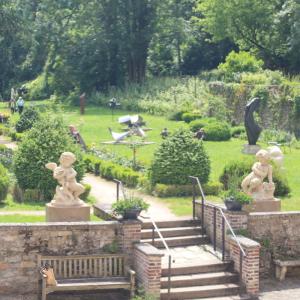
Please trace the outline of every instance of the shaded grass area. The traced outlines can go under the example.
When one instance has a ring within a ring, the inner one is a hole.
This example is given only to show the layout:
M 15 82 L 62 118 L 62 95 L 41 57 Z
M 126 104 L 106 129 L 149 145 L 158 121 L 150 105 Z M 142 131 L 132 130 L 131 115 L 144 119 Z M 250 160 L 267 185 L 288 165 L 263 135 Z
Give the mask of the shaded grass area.
M 26 214 L 26 211 L 41 211 L 45 210 L 45 205 L 47 204 L 43 201 L 33 201 L 24 203 L 20 203 L 13 200 L 13 198 L 11 194 L 9 194 L 6 199 L 3 203 L 0 203 L 0 211 L 24 211 Z M 96 201 L 96 200 L 93 196 L 89 196 L 86 202 L 91 205 L 92 205 L 97 202 Z
M 45 222 L 45 216 L 38 216 L 22 214 L 14 214 L 12 215 L 1 215 L 0 218 L 0 223 L 32 223 Z M 93 215 L 91 215 L 91 221 L 101 221 L 103 220 Z

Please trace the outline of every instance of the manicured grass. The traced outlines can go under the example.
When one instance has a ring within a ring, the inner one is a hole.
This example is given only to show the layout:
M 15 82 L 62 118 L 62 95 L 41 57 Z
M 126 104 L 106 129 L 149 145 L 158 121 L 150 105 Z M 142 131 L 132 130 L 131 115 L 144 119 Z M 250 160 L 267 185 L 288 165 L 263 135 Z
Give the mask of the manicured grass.
M 45 210 L 45 202 L 41 201 L 35 201 L 23 203 L 19 203 L 14 201 L 11 194 L 9 194 L 6 199 L 3 203 L 0 203 L 0 211 L 41 211 Z M 96 200 L 93 196 L 89 196 L 86 202 L 92 205 L 96 202 Z
M 102 142 L 113 140 L 107 128 L 111 127 L 113 131 L 122 132 L 122 127 L 117 121 L 119 116 L 135 113 L 117 110 L 112 119 L 111 112 L 108 108 L 90 106 L 86 108 L 86 114 L 81 116 L 79 112 L 79 107 L 63 107 L 63 115 L 67 124 L 72 124 L 76 126 L 82 135 L 87 144 L 107 149 L 120 156 L 125 156 L 132 159 L 132 150 L 123 145 L 103 145 Z M 237 139 L 233 139 L 225 142 L 203 142 L 211 161 L 211 171 L 210 180 L 217 181 L 226 163 L 230 161 L 247 157 L 241 152 L 243 145 L 247 142 Z M 178 128 L 188 126 L 183 122 L 179 122 L 171 121 L 164 117 L 141 114 L 149 127 L 154 130 L 147 132 L 147 140 L 155 142 L 155 144 L 143 147 L 137 150 L 137 159 L 146 165 L 150 165 L 155 150 L 161 142 L 160 132 L 163 128 L 167 127 L 171 132 Z M 290 152 L 288 148 L 285 154 L 285 171 L 292 191 L 290 196 L 282 199 L 282 210 L 300 210 L 300 178 L 298 175 L 300 167 L 300 149 L 294 149 Z M 164 199 L 161 201 L 167 201 L 178 214 L 185 214 L 184 212 L 188 210 L 188 204 L 185 204 L 185 199 Z M 4 104 L 0 102 L 0 111 L 4 111 Z M 43 102 L 31 102 L 35 105 L 41 105 Z M 263 148 L 268 146 L 262 144 Z M 23 209 L 26 210 L 26 204 Z M 39 209 L 37 204 L 36 209 Z
M 160 198 L 160 201 L 166 204 L 172 212 L 173 213 L 177 216 L 191 216 L 192 214 L 192 197 L 184 197 L 180 198 L 173 197 L 169 198 Z M 206 196 L 207 200 L 211 202 L 218 203 L 222 203 L 222 201 L 219 197 L 213 196 Z
M 21 214 L 14 214 L 12 215 L 1 215 L 0 218 L 0 223 L 30 223 L 45 222 L 45 216 L 40 216 Z M 101 219 L 93 215 L 91 215 L 91 221 L 102 221 Z

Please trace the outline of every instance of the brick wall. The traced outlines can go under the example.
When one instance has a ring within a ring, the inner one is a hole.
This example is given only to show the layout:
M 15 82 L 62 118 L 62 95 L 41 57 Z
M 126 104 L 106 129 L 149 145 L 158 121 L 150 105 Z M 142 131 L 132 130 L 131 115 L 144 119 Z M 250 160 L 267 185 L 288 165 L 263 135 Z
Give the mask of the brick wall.
M 38 290 L 38 282 L 40 278 L 37 267 L 37 254 L 48 255 L 95 254 L 103 252 L 103 247 L 117 241 L 118 234 L 121 225 L 117 222 L 83 222 L 79 223 L 56 223 L 24 224 L 2 224 L 0 227 L 0 300 L 7 294 L 23 295 L 21 299 L 33 299 L 26 296 L 33 293 L 36 294 Z
M 220 211 L 213 206 L 208 203 L 205 205 L 204 216 L 204 224 L 206 231 L 206 233 L 209 237 L 213 243 L 214 237 L 214 215 L 216 212 L 216 237 L 217 247 L 221 249 L 222 243 L 222 217 Z M 217 205 L 218 208 L 222 209 L 222 210 L 230 224 L 233 230 L 247 229 L 248 214 L 244 212 L 239 212 L 227 211 L 225 207 L 221 205 Z M 201 209 L 202 209 L 202 205 L 200 201 L 196 201 L 196 216 L 201 220 L 202 216 Z M 226 236 L 225 241 L 227 252 L 229 249 L 229 237 L 230 233 L 227 225 L 225 222 L 225 232 Z
M 160 290 L 161 268 L 161 258 L 164 254 L 156 248 L 149 244 L 145 243 L 135 244 L 134 255 L 134 267 L 136 272 L 137 280 L 139 286 L 145 293 L 150 294 L 158 299 L 159 299 L 160 295 Z
M 243 283 L 246 289 L 247 294 L 254 296 L 258 295 L 259 291 L 259 268 L 260 248 L 260 244 L 254 241 L 244 237 L 238 235 L 237 239 L 240 244 L 245 252 L 246 256 L 243 255 L 238 244 L 236 240 L 231 237 L 230 240 L 230 249 L 229 253 L 230 257 L 234 262 L 234 267 L 236 271 L 240 273 L 240 263 L 242 260 L 242 278 Z M 242 259 L 241 261 L 241 257 L 242 255 Z

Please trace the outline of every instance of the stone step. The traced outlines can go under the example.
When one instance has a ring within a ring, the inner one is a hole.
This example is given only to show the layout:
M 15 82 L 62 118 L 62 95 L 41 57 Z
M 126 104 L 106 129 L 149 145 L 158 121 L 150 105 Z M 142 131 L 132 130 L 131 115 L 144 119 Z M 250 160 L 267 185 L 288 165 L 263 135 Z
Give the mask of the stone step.
M 204 298 L 200 298 L 194 299 L 196 298 L 190 299 L 185 299 L 188 300 L 251 300 L 251 296 L 247 295 L 242 296 L 238 295 L 234 296 L 233 294 L 232 296 L 224 297 L 214 297 Z
M 229 262 L 215 262 L 207 264 L 200 264 L 191 265 L 187 266 L 187 265 L 182 266 L 174 267 L 171 268 L 171 275 L 175 276 L 178 275 L 186 275 L 204 273 L 223 272 L 227 271 L 232 271 L 232 266 L 233 266 L 232 262 L 228 261 Z M 168 271 L 169 273 L 168 267 L 162 267 L 162 277 L 164 277 L 168 276 Z
M 167 243 L 168 247 L 178 247 L 195 245 L 199 245 L 208 243 L 209 241 L 208 237 L 205 235 L 192 235 L 190 236 L 181 236 L 165 238 L 165 242 Z M 154 242 L 154 246 L 158 248 L 164 248 L 163 242 L 159 239 L 155 239 Z M 152 239 L 143 239 L 145 240 L 140 241 L 144 243 L 148 243 L 152 244 Z
M 168 296 L 168 289 L 161 289 L 160 299 L 163 300 L 167 299 L 174 300 L 196 299 L 201 298 L 217 297 L 235 295 L 239 294 L 239 285 L 231 283 L 227 284 L 210 285 L 200 286 L 185 287 L 175 288 L 171 288 L 170 295 L 170 299 Z
M 164 221 L 157 221 L 156 224 L 159 229 L 164 228 L 170 228 L 183 227 L 200 226 L 201 222 L 198 220 L 188 219 L 184 219 L 182 220 Z M 152 222 L 147 221 L 142 223 L 142 229 L 152 229 L 153 225 L 152 226 Z
M 185 227 L 167 228 L 163 228 L 159 230 L 164 238 L 170 237 L 183 236 L 188 236 L 201 234 L 201 226 L 192 226 L 190 227 Z M 146 229 L 142 230 L 142 239 L 151 239 L 152 237 L 152 229 Z M 155 237 L 158 238 L 159 236 L 157 232 L 155 232 Z
M 173 288 L 180 287 L 193 286 L 214 285 L 228 283 L 234 283 L 238 282 L 239 277 L 238 274 L 229 272 L 215 272 L 211 273 L 203 273 L 187 275 L 173 276 L 171 276 L 171 287 Z M 168 277 L 162 277 L 161 280 L 161 288 L 168 288 Z

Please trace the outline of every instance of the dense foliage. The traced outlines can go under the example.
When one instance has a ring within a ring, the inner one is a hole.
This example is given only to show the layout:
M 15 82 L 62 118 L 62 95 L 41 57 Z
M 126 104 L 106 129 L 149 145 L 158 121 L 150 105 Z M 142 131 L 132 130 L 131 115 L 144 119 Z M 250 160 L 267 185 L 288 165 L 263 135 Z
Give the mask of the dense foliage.
M 252 166 L 254 162 L 253 159 L 248 159 L 238 160 L 228 163 L 224 168 L 220 178 L 221 183 L 223 183 L 225 190 L 229 190 L 240 189 L 241 183 L 245 176 L 249 174 L 251 171 Z M 284 173 L 274 166 L 273 169 L 273 181 L 275 185 L 275 196 L 287 196 L 290 192 L 290 188 Z
M 18 133 L 21 133 L 31 128 L 32 128 L 33 124 L 39 119 L 39 114 L 36 109 L 32 108 L 26 108 L 22 114 L 21 115 L 15 126 Z
M 188 176 L 197 176 L 203 184 L 208 182 L 210 171 L 210 161 L 202 143 L 193 138 L 193 134 L 189 131 L 181 129 L 162 142 L 162 143 L 157 149 L 154 155 L 154 159 L 151 166 L 151 181 L 153 185 L 157 183 L 168 184 L 180 184 L 182 185 L 191 183 Z
M 53 195 L 57 182 L 53 177 L 50 171 L 45 168 L 45 164 L 49 162 L 55 162 L 58 164 L 61 153 L 68 151 L 72 152 L 76 155 L 77 160 L 74 166 L 77 173 L 77 180 L 79 180 L 83 177 L 85 170 L 81 152 L 77 145 L 74 144 L 67 131 L 67 128 L 60 117 L 53 117 L 47 114 L 44 118 L 34 124 L 34 125 L 20 144 L 14 156 L 14 170 L 18 184 L 23 190 L 30 189 L 38 190 L 45 200 L 49 200 Z
M 1 164 L 0 165 L 0 202 L 2 202 L 6 197 L 8 192 L 9 184 L 9 178 L 7 169 Z

